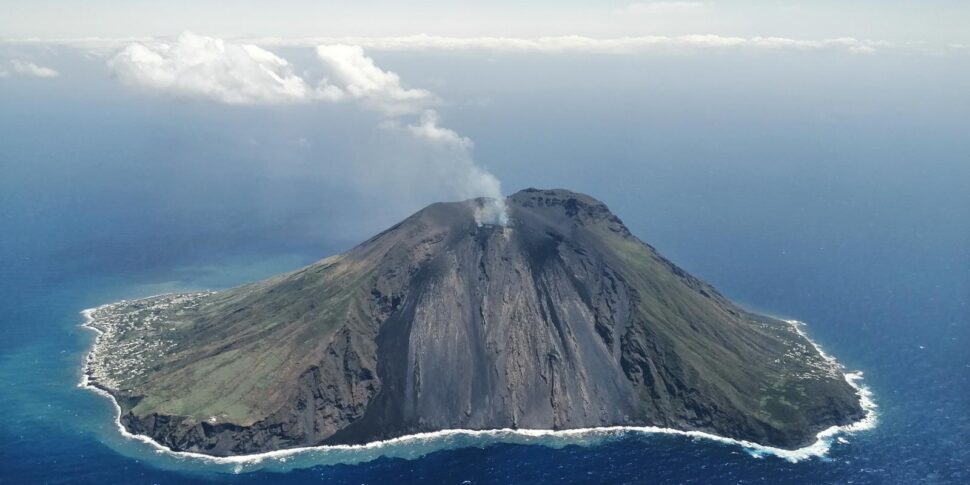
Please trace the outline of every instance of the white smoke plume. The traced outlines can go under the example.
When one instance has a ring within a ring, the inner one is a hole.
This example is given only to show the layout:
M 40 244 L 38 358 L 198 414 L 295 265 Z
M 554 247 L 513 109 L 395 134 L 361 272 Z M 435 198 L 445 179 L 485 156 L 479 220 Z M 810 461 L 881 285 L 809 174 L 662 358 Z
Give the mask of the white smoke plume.
M 437 183 L 448 186 L 452 196 L 460 198 L 484 197 L 488 200 L 476 213 L 476 223 L 506 225 L 508 218 L 499 180 L 475 162 L 472 154 L 473 144 L 471 140 L 441 125 L 439 113 L 434 107 L 441 103 L 436 96 L 427 90 L 405 87 L 396 73 L 382 69 L 359 46 L 343 44 L 318 45 L 315 51 L 326 75 L 312 83 L 296 73 L 288 61 L 256 45 L 242 44 L 187 32 L 180 35 L 173 43 L 141 42 L 130 44 L 108 61 L 117 78 L 127 85 L 154 90 L 177 96 L 209 99 L 226 104 L 247 105 L 301 103 L 355 103 L 365 109 L 379 113 L 385 120 L 380 124 L 387 129 L 399 131 L 427 145 L 434 154 L 434 161 L 410 168 L 415 172 L 430 171 L 437 174 Z
M 363 49 L 358 46 L 337 44 L 333 45 L 321 45 L 316 48 L 317 55 L 327 69 L 328 76 L 321 80 L 317 88 L 317 93 L 327 99 L 337 101 L 348 99 L 360 101 L 364 107 L 382 113 L 386 119 L 382 126 L 389 129 L 402 129 L 401 119 L 411 120 L 402 127 L 407 133 L 448 155 L 448 167 L 439 167 L 438 174 L 449 181 L 454 196 L 462 198 L 486 197 L 489 201 L 476 211 L 475 218 L 478 224 L 508 225 L 508 217 L 500 182 L 496 177 L 476 164 L 472 156 L 473 142 L 450 129 L 441 126 L 439 113 L 432 107 L 440 101 L 431 93 L 422 89 L 404 88 L 397 74 L 380 69 L 373 60 L 365 55 Z
M 470 154 L 474 143 L 468 138 L 460 135 L 454 131 L 440 126 L 438 113 L 432 109 L 425 109 L 417 123 L 407 125 L 406 128 L 413 136 L 451 151 L 456 169 L 456 192 L 463 198 L 469 198 L 483 196 L 489 200 L 475 211 L 475 220 L 479 225 L 488 224 L 506 226 L 509 222 L 506 205 L 502 195 L 500 181 L 493 175 L 477 165 Z

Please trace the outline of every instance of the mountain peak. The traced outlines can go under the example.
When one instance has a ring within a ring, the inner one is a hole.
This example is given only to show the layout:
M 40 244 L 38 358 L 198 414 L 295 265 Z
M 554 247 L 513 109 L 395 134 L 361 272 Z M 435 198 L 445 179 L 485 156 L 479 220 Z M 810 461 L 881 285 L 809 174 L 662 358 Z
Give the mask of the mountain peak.
M 630 235 L 629 231 L 619 218 L 610 211 L 606 204 L 588 195 L 564 189 L 547 189 L 527 188 L 509 196 L 510 206 L 536 210 L 546 214 L 558 214 L 559 212 L 572 222 L 581 225 L 601 223 L 606 225 L 616 232 L 626 235 Z

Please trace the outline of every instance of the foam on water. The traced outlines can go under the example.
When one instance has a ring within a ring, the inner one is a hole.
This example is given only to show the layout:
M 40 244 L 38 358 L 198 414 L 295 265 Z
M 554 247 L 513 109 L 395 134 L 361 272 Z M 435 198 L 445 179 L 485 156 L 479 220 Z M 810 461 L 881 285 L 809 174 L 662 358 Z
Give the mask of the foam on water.
M 357 445 L 328 445 L 294 448 L 247 455 L 219 457 L 198 453 L 172 450 L 146 436 L 129 432 L 121 423 L 122 410 L 116 399 L 108 392 L 89 383 L 85 361 L 85 367 L 78 386 L 92 391 L 109 399 L 115 409 L 114 418 L 117 430 L 124 438 L 149 445 L 158 454 L 167 456 L 184 463 L 222 471 L 241 473 L 267 468 L 284 470 L 322 465 L 360 463 L 383 457 L 415 459 L 433 452 L 468 447 L 481 447 L 496 443 L 515 444 L 533 444 L 551 447 L 561 447 L 569 445 L 594 445 L 608 439 L 630 434 L 652 434 L 673 435 L 705 440 L 742 447 L 752 457 L 776 456 L 792 463 L 816 457 L 825 457 L 838 436 L 871 429 L 877 424 L 876 404 L 869 389 L 861 383 L 863 376 L 861 371 L 843 373 L 845 380 L 856 390 L 866 415 L 859 421 L 841 426 L 833 426 L 817 433 L 815 442 L 803 448 L 789 450 L 702 432 L 650 426 L 616 426 L 559 430 L 537 429 L 500 429 L 486 430 L 452 429 L 408 435 L 386 440 Z M 795 320 L 784 320 L 811 343 L 823 358 L 835 365 L 840 365 L 801 330 L 804 323 Z M 81 311 L 85 318 L 82 327 L 90 329 L 101 335 L 101 331 L 91 325 L 94 321 L 93 313 L 104 306 Z

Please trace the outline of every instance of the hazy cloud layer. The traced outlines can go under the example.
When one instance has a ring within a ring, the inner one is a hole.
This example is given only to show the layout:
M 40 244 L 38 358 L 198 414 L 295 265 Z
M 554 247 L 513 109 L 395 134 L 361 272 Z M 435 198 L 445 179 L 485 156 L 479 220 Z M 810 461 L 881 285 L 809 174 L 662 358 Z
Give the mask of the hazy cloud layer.
M 431 50 L 462 51 L 481 50 L 485 51 L 531 53 L 577 53 L 619 55 L 633 55 L 667 51 L 689 51 L 719 49 L 745 49 L 869 53 L 877 50 L 890 49 L 917 54 L 937 54 L 966 51 L 965 44 L 955 43 L 936 45 L 920 42 L 897 43 L 849 36 L 817 39 L 776 36 L 729 36 L 712 34 L 631 36 L 621 37 L 594 37 L 579 35 L 532 37 L 483 36 L 463 37 L 418 34 L 401 36 L 354 37 L 253 37 L 226 39 L 220 42 L 264 50 L 259 47 L 315 47 L 320 46 L 358 48 L 370 51 L 426 51 Z M 193 34 L 183 34 L 174 40 L 128 38 L 0 39 L 0 44 L 27 45 L 65 45 L 83 49 L 94 55 L 113 55 L 118 49 L 138 45 L 165 58 L 167 48 L 181 44 L 184 38 L 191 38 Z M 626 15 L 628 9 L 640 10 L 639 4 L 632 4 L 614 13 Z M 699 7 L 694 13 L 705 13 L 704 9 Z
M 595 38 L 577 35 L 530 38 L 502 37 L 447 37 L 422 34 L 418 35 L 391 37 L 354 37 L 297 39 L 267 38 L 254 39 L 250 41 L 262 45 L 289 45 L 344 44 L 355 45 L 370 50 L 397 51 L 442 50 L 487 50 L 509 52 L 575 52 L 609 54 L 633 54 L 664 49 L 693 49 L 738 48 L 807 50 L 840 50 L 857 53 L 860 49 L 873 50 L 878 47 L 889 46 L 886 42 L 858 39 L 849 37 L 809 40 L 780 37 L 745 37 L 714 35 L 652 36 L 609 38 Z

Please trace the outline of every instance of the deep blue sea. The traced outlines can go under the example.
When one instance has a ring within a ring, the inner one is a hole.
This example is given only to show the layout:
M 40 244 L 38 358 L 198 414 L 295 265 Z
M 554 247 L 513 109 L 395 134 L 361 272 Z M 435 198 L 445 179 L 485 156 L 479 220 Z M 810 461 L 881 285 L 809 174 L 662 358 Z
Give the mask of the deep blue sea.
M 531 185 L 568 187 L 604 199 L 635 233 L 672 259 L 750 309 L 806 321 L 808 334 L 850 370 L 862 370 L 878 405 L 879 425 L 835 445 L 827 457 L 793 463 L 774 457 L 755 458 L 735 446 L 671 436 L 624 436 L 565 446 L 491 444 L 436 451 L 422 445 L 392 458 L 361 455 L 358 464 L 267 463 L 267 469 L 242 473 L 180 461 L 119 436 L 108 400 L 77 387 L 81 361 L 94 336 L 81 328 L 80 310 L 116 300 L 182 290 L 228 287 L 298 267 L 349 247 L 417 209 L 363 195 L 319 168 L 354 153 L 344 140 L 375 121 L 357 114 L 335 117 L 309 107 L 249 109 L 120 94 L 98 61 L 72 60 L 80 87 L 9 80 L 0 93 L 0 408 L 0 483 L 435 483 L 970 483 L 970 133 L 966 132 L 967 92 L 937 79 L 958 79 L 947 65 L 925 60 L 855 60 L 839 83 L 826 70 L 843 61 L 813 59 L 791 64 L 750 59 L 714 59 L 703 67 L 708 76 L 689 76 L 698 61 L 585 61 L 584 68 L 612 73 L 615 92 L 601 94 L 598 81 L 560 76 L 543 93 L 525 93 L 496 80 L 495 65 L 513 65 L 517 82 L 536 82 L 550 73 L 576 71 L 563 60 L 500 59 L 489 67 L 455 58 L 429 65 L 407 58 L 382 60 L 411 80 L 440 74 L 452 82 L 437 89 L 445 99 L 491 98 L 475 106 L 458 104 L 445 112 L 457 128 L 475 139 L 477 153 L 512 191 Z M 778 86 L 786 75 L 798 79 L 799 98 L 746 83 L 755 77 Z M 563 102 L 567 93 L 599 93 L 596 101 Z M 648 103 L 626 95 L 650 89 L 661 93 Z M 674 83 L 675 72 L 693 85 Z

